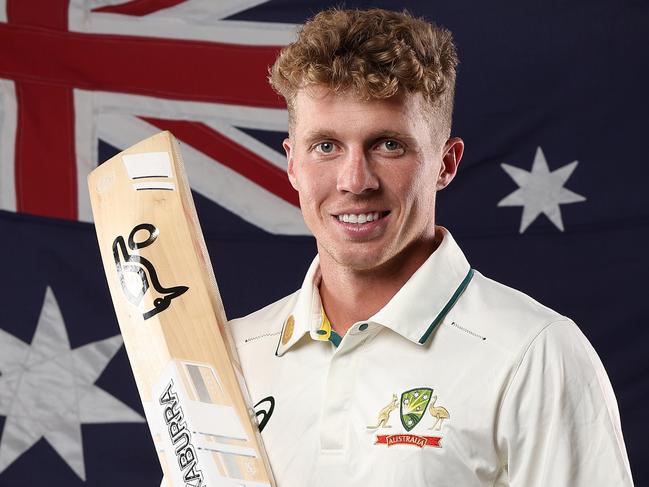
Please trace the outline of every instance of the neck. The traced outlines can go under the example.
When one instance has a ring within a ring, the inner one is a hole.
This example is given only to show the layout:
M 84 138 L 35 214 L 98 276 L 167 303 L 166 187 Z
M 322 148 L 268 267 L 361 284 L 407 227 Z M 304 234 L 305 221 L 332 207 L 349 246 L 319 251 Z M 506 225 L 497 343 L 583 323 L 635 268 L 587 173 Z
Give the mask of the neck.
M 348 267 L 336 262 L 325 252 L 320 252 L 320 268 L 322 277 L 319 289 L 323 307 L 333 329 L 342 337 L 354 323 L 366 320 L 383 308 L 411 277 L 414 273 L 436 249 L 441 241 L 441 232 L 436 232 L 433 240 L 417 242 L 412 246 L 379 267 L 367 270 L 361 270 Z

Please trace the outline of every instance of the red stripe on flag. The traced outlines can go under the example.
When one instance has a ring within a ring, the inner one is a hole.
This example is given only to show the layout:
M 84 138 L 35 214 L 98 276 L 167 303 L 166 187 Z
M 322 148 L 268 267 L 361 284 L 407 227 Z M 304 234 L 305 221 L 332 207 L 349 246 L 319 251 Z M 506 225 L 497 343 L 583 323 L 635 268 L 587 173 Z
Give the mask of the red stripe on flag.
M 8 21 L 14 24 L 26 24 L 34 26 L 66 30 L 68 26 L 68 8 L 69 0 L 50 0 L 38 2 L 22 0 L 7 0 L 6 9 Z
M 110 5 L 93 9 L 92 12 L 114 13 L 135 16 L 142 16 L 180 4 L 185 2 L 187 0 L 135 0 L 116 5 Z
M 268 67 L 273 63 L 280 48 L 268 46 L 244 46 L 209 42 L 61 32 L 31 27 L 0 23 L 0 44 L 2 51 L 0 58 L 0 76 L 14 80 L 37 81 L 92 90 L 132 93 L 168 98 L 274 108 L 285 108 L 285 103 L 270 87 L 266 80 Z
M 15 152 L 16 209 L 21 212 L 76 220 L 78 212 L 76 164 L 74 144 L 74 111 L 72 90 L 66 87 L 21 81 L 16 83 L 17 119 L 17 128 Z M 67 29 L 68 0 L 49 0 L 38 5 L 22 0 L 7 0 L 7 14 L 9 22 L 63 30 Z M 0 43 L 9 55 L 20 57 L 26 55 L 21 49 L 8 47 Z M 24 58 L 26 63 L 41 62 L 39 58 Z
M 291 204 L 299 207 L 299 200 L 296 192 L 292 187 L 285 172 L 247 149 L 231 140 L 202 123 L 194 122 L 148 118 L 142 119 L 163 130 L 169 130 L 179 139 L 233 170 Z
M 30 83 L 20 83 L 15 85 L 18 109 L 15 159 L 16 203 L 19 212 L 69 219 L 77 219 L 77 187 L 73 129 L 74 125 L 73 100 L 72 91 L 67 88 L 42 85 Z
M 6 0 L 8 23 L 0 23 L 0 77 L 15 80 L 18 111 L 15 168 L 17 211 L 74 219 L 78 217 L 74 137 L 73 88 L 139 94 L 154 97 L 276 108 L 285 108 L 284 101 L 272 91 L 265 80 L 268 66 L 273 63 L 279 47 L 267 46 L 243 46 L 208 42 L 126 36 L 73 33 L 66 31 L 69 0 L 49 0 L 41 5 L 33 0 Z M 271 168 L 260 169 L 266 163 L 250 153 L 233 154 L 236 150 L 230 147 L 220 158 L 224 163 L 236 167 L 245 175 L 291 203 L 297 204 L 297 199 Z M 140 5 L 170 5 L 170 0 L 151 1 Z M 261 177 L 250 173 L 253 169 L 262 171 Z

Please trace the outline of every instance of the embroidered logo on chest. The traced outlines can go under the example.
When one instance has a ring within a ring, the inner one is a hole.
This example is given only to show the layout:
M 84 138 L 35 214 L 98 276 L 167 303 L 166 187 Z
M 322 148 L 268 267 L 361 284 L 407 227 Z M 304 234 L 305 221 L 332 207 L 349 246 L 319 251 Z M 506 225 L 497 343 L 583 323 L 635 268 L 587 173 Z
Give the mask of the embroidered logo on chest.
M 447 409 L 441 406 L 437 406 L 437 396 L 433 394 L 433 388 L 420 387 L 403 392 L 400 399 L 393 393 L 391 402 L 379 411 L 376 424 L 366 427 L 371 431 L 381 430 L 391 428 L 390 419 L 391 414 L 394 410 L 399 409 L 399 415 L 401 424 L 406 432 L 390 434 L 376 434 L 375 445 L 387 445 L 388 447 L 399 444 L 407 444 L 422 448 L 428 446 L 441 448 L 441 436 L 433 436 L 409 433 L 414 429 L 424 420 L 423 424 L 417 429 L 423 432 L 426 423 L 431 425 L 426 428 L 428 430 L 441 431 L 444 421 L 450 419 L 450 415 Z

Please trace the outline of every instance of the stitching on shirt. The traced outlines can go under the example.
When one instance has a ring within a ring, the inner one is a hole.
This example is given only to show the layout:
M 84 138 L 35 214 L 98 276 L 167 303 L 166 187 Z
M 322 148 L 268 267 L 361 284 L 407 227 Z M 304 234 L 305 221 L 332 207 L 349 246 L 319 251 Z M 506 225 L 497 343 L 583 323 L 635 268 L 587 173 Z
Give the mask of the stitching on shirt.
M 513 374 L 502 396 L 502 404 L 506 402 L 510 388 L 517 378 L 520 369 L 529 351 L 535 343 L 538 338 L 550 328 L 555 325 L 571 323 L 571 320 L 565 317 L 561 317 L 546 324 L 534 335 L 529 340 L 520 354 Z
M 455 322 L 453 322 L 455 321 L 451 322 L 451 326 L 453 326 L 476 338 L 478 338 L 484 341 L 486 340 L 486 337 L 485 337 L 465 328 L 459 325 Z
M 553 326 L 573 322 L 566 317 L 562 316 L 547 323 L 538 330 L 528 341 L 519 354 L 513 374 L 505 388 L 501 398 L 495 420 L 496 428 L 500 426 L 501 413 L 504 406 L 508 399 L 508 395 L 513 383 L 517 380 L 519 371 L 529 351 L 535 343 L 538 338 Z M 503 468 L 508 462 L 502 462 L 502 458 L 501 460 Z M 494 485 L 497 478 L 497 476 L 494 481 Z
M 271 333 L 267 333 L 251 337 L 252 338 L 246 338 L 243 343 L 248 343 L 256 340 L 259 339 L 267 337 L 276 336 L 280 334 L 282 332 L 275 332 Z

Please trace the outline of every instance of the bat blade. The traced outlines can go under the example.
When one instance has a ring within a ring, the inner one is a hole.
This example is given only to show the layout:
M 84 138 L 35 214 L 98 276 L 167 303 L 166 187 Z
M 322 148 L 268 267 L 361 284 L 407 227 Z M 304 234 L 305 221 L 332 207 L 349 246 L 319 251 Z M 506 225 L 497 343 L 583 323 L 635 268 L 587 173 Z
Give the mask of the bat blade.
M 103 264 L 124 342 L 168 487 L 275 486 L 233 345 L 225 326 L 226 318 L 184 171 L 177 141 L 169 132 L 162 132 L 127 149 L 96 168 L 88 177 L 92 208 Z

